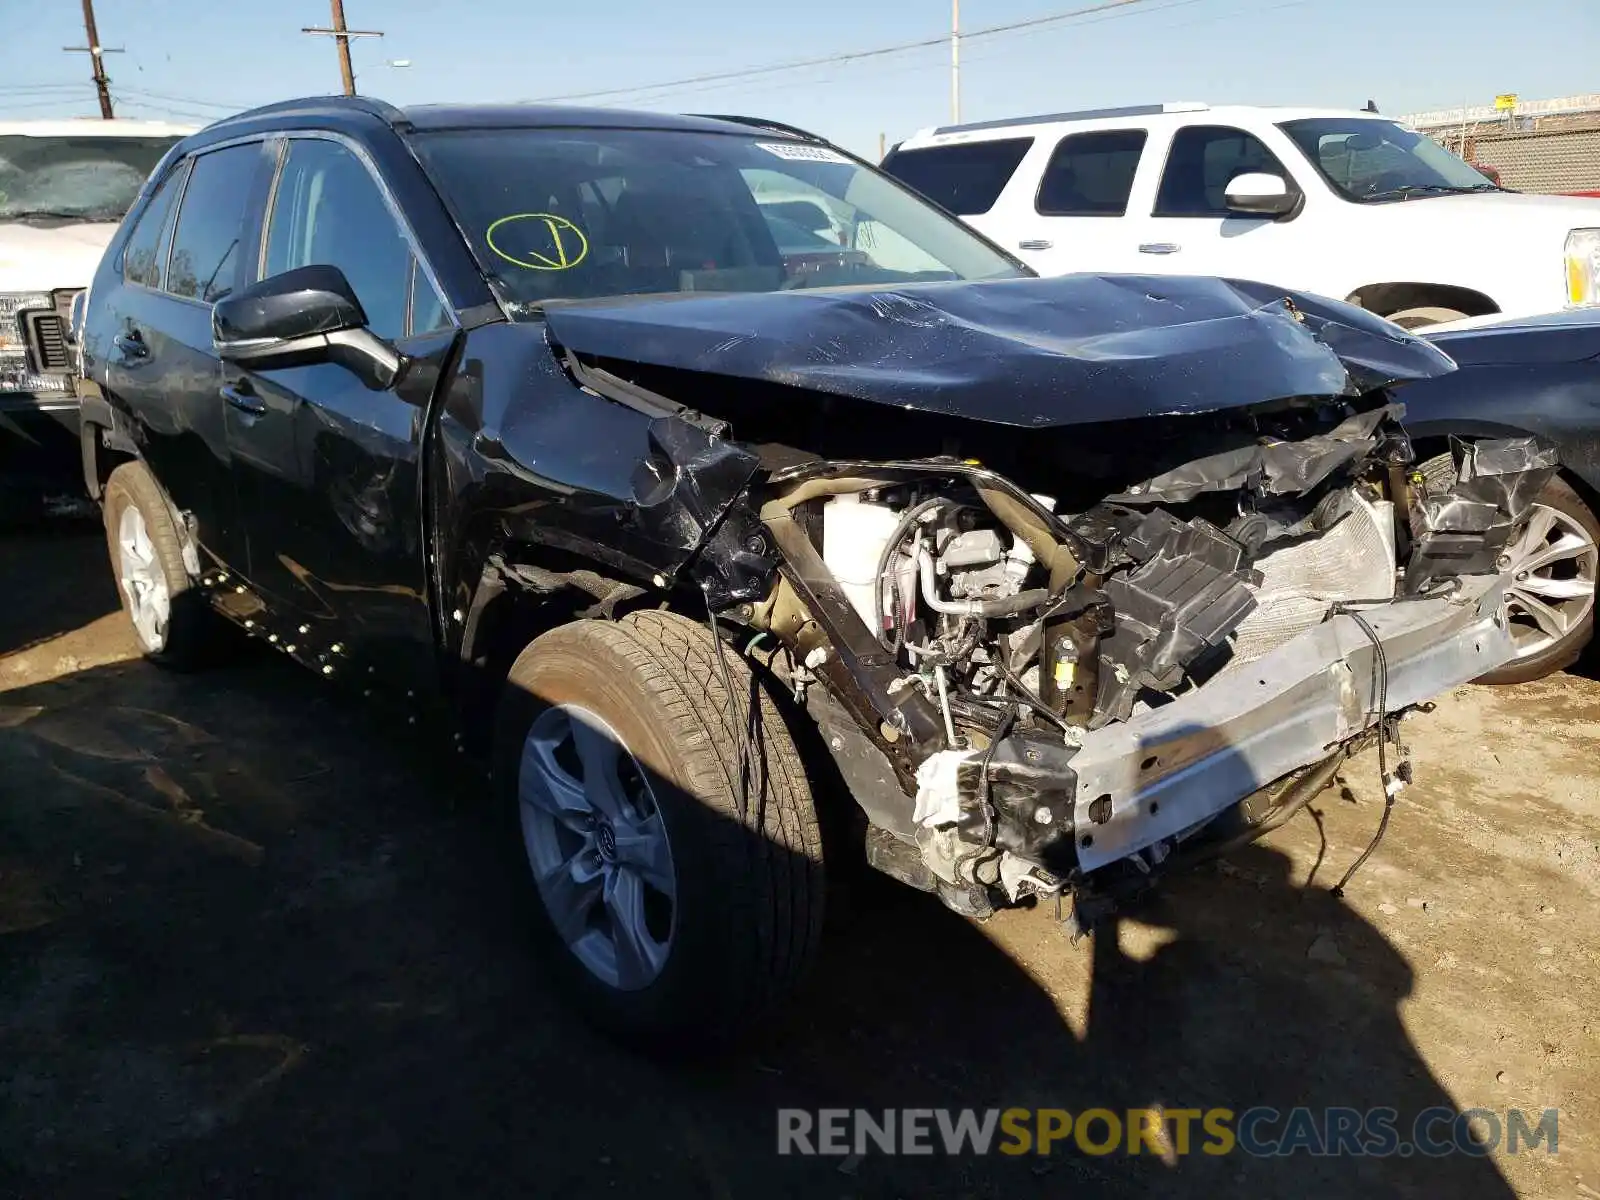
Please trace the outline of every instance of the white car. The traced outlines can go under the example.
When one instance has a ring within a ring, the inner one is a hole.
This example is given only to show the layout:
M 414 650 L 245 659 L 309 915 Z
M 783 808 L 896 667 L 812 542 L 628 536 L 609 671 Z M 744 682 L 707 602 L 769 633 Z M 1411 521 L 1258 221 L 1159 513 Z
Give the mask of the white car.
M 194 127 L 147 121 L 72 119 L 0 122 L 0 491 L 35 500 L 56 486 L 64 466 L 72 479 L 78 467 L 77 401 L 72 384 L 73 366 L 67 334 L 69 305 L 89 285 L 105 248 L 151 171 L 169 148 Z
M 1357 303 L 1410 328 L 1490 314 L 1520 316 L 1600 303 L 1600 200 L 1510 193 L 1425 136 L 1369 111 L 1250 107 L 1178 103 L 993 121 L 924 130 L 894 147 L 882 168 L 963 219 L 1046 276 L 1078 272 L 1208 275 L 1259 280 Z

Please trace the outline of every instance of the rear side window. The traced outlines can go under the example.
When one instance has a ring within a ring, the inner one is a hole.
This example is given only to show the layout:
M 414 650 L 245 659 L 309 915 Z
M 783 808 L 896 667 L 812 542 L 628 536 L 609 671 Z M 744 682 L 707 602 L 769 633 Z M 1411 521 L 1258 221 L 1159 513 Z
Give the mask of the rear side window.
M 206 153 L 196 157 L 179 211 L 166 278 L 166 290 L 172 294 L 212 303 L 230 293 L 237 285 L 241 240 L 246 210 L 261 155 L 260 143 L 250 143 Z
M 321 263 L 341 269 L 360 302 L 373 333 L 388 339 L 404 338 L 411 265 L 410 249 L 373 176 L 356 156 L 341 145 L 325 139 L 292 140 L 274 198 L 267 240 L 265 275 L 269 277 L 302 266 Z
M 884 160 L 882 169 L 949 212 L 961 216 L 982 215 L 991 209 L 1033 143 L 1033 138 L 1012 138 L 896 151 Z
M 138 221 L 124 249 L 124 278 L 128 282 L 159 289 L 162 285 L 164 235 L 172 209 L 180 191 L 184 170 L 180 168 L 170 172 L 157 189 Z
M 1147 137 L 1145 130 L 1108 130 L 1069 135 L 1058 143 L 1043 174 L 1036 200 L 1036 211 L 1042 215 L 1079 216 L 1121 216 L 1125 215 L 1137 168 Z
M 1224 194 L 1229 183 L 1240 174 L 1260 172 L 1275 174 L 1292 183 L 1291 177 L 1276 156 L 1254 135 L 1234 127 L 1192 126 L 1180 130 L 1173 139 L 1158 192 L 1154 216 L 1229 216 Z

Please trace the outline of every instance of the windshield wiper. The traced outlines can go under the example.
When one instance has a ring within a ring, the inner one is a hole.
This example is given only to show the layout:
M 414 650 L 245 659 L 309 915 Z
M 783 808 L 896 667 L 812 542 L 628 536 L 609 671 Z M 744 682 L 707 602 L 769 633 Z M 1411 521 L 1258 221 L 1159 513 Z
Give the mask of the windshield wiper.
M 1407 199 L 1419 195 L 1448 194 L 1462 194 L 1506 190 L 1491 182 L 1486 181 L 1482 184 L 1466 185 L 1454 185 L 1435 183 L 1410 184 L 1369 194 L 1362 199 L 1366 202 L 1398 198 Z

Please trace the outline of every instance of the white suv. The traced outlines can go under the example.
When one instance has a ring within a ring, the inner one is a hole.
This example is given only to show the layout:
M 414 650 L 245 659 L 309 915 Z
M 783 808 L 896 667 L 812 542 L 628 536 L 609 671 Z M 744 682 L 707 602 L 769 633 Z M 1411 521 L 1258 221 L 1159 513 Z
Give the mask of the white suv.
M 1369 111 L 1230 107 L 1185 103 L 1101 110 L 936 128 L 920 132 L 893 148 L 882 167 L 1049 276 L 1077 271 L 1212 275 L 1268 282 L 1352 301 L 1410 328 L 1495 313 L 1526 315 L 1600 303 L 1600 200 L 1509 193 L 1428 138 Z

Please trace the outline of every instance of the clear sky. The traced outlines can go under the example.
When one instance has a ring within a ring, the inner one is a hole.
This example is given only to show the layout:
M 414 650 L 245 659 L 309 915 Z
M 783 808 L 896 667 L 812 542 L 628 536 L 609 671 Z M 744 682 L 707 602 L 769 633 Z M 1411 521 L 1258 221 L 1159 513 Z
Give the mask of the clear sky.
M 745 0 L 345 0 L 349 25 L 387 33 L 353 44 L 359 91 L 403 104 L 435 100 L 526 100 L 632 87 L 591 102 L 682 111 L 754 113 L 804 126 L 871 157 L 882 132 L 892 141 L 950 116 L 949 44 L 750 78 L 650 90 L 652 84 L 947 35 L 950 0 L 813 0 L 774 4 Z M 1600 0 L 1135 0 L 1113 10 L 962 43 L 962 117 L 967 120 L 1162 100 L 1362 106 L 1370 97 L 1386 114 L 1491 102 L 1502 91 L 1533 99 L 1600 90 Z M 273 99 L 339 90 L 332 40 L 300 33 L 301 26 L 328 24 L 328 0 L 96 0 L 101 41 L 126 51 L 106 58 L 120 115 L 202 120 Z M 60 49 L 84 43 L 78 4 L 0 0 L 0 12 L 16 9 L 0 44 L 0 118 L 96 114 L 87 56 Z M 1106 0 L 962 0 L 961 27 L 970 30 L 1093 6 Z

